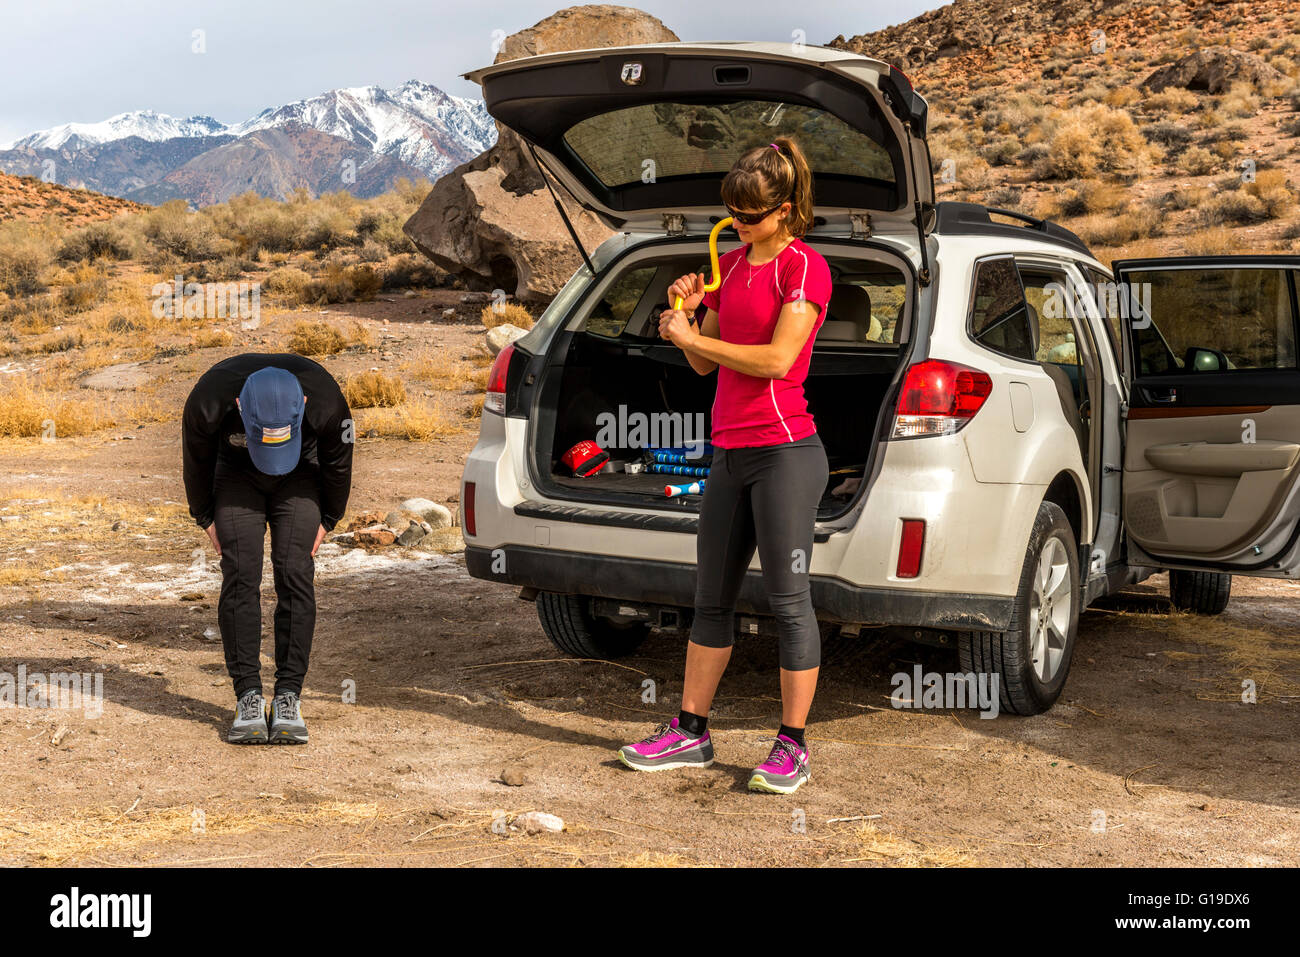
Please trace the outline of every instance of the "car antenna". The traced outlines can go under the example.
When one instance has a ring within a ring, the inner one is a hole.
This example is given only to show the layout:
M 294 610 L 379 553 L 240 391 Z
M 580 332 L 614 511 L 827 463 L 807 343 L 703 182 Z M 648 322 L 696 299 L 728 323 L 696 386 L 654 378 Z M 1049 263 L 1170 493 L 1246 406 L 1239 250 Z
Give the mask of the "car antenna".
M 568 231 L 585 264 L 593 277 L 597 274 L 594 267 L 574 227 L 557 195 L 551 186 L 543 166 L 531 142 L 524 140 L 543 180 Z

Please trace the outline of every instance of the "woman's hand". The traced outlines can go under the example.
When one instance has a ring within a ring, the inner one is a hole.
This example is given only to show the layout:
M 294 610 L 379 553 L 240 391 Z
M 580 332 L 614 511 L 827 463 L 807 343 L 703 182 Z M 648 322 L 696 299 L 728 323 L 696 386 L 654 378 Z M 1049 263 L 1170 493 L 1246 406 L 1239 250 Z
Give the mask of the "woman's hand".
M 697 338 L 699 334 L 695 327 L 688 319 L 685 311 L 669 309 L 662 312 L 659 321 L 659 334 L 661 338 L 668 340 L 681 349 L 685 349 L 692 345 Z
M 694 314 L 705 294 L 704 286 L 705 284 L 703 274 L 687 274 L 674 281 L 669 288 L 669 308 L 675 307 L 678 296 L 683 299 L 682 309 L 689 314 Z

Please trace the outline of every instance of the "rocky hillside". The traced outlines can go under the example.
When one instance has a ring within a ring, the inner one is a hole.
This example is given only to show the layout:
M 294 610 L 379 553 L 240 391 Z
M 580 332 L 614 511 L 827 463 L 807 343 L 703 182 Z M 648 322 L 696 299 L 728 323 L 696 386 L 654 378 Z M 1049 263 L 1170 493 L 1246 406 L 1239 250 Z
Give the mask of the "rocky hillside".
M 42 221 L 52 216 L 67 226 L 79 226 L 90 222 L 111 218 L 119 213 L 139 211 L 143 208 L 138 203 L 89 191 L 69 188 L 30 177 L 20 177 L 0 173 L 0 222 L 27 221 Z
M 1079 232 L 1102 256 L 1235 251 L 1292 251 L 1300 249 L 1300 84 L 1300 6 L 1292 0 L 1258 0 L 1249 4 L 1194 0 L 1150 4 L 1141 0 L 960 0 L 902 24 L 829 44 L 888 60 L 903 69 L 931 104 L 930 143 L 939 198 L 979 201 L 1054 218 Z

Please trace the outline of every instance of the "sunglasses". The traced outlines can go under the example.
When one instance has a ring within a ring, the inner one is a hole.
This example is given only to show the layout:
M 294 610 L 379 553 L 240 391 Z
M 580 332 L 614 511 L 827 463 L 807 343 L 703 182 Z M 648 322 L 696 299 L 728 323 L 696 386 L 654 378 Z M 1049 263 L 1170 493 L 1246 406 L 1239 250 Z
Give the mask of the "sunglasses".
M 764 219 L 782 207 L 788 200 L 784 200 L 775 206 L 765 211 L 757 213 L 744 213 L 736 211 L 729 206 L 725 207 L 729 215 L 738 223 L 751 226 L 756 225 Z

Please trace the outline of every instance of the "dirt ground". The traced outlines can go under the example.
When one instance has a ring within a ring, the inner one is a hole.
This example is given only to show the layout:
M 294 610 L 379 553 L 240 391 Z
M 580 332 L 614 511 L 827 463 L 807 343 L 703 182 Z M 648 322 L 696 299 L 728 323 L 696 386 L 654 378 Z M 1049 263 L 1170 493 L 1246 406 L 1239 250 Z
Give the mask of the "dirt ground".
M 1300 715 L 1300 605 L 1292 583 L 1237 578 L 1228 612 L 1210 620 L 1171 611 L 1161 575 L 1085 613 L 1070 682 L 1055 709 L 1034 718 L 893 709 L 890 676 L 900 670 L 955 671 L 955 654 L 877 631 L 829 642 L 810 734 L 814 778 L 794 797 L 751 795 L 747 772 L 764 757 L 779 718 L 775 646 L 768 638 L 741 639 L 711 721 L 719 760 L 708 770 L 648 775 L 624 770 L 613 751 L 676 712 L 685 639 L 655 633 L 634 657 L 614 663 L 565 660 L 544 638 L 532 606 L 508 588 L 470 579 L 458 553 L 324 548 L 318 564 L 318 626 L 303 703 L 313 742 L 305 747 L 232 747 L 222 741 L 234 704 L 216 633 L 217 564 L 184 511 L 177 421 L 49 443 L 13 439 L 0 447 L 0 673 L 102 672 L 103 711 L 0 708 L 0 864 L 505 865 L 1294 865 L 1300 862 L 1300 788 L 1295 771 Z M 363 438 L 358 447 L 351 512 L 418 494 L 454 506 L 461 462 L 475 439 L 472 421 L 463 433 L 435 443 Z M 436 321 L 443 303 L 424 299 L 350 306 L 396 355 L 419 344 L 464 351 L 480 336 L 472 320 Z M 178 408 L 198 372 L 236 348 L 151 362 L 160 400 Z M 560 816 L 564 832 L 529 834 L 514 818 L 533 809 Z M 345 372 L 383 361 L 368 354 L 337 356 L 326 364 Z M 273 602 L 268 570 L 263 607 L 268 629 Z M 273 668 L 267 636 L 263 674 L 269 688 Z M 1243 681 L 1253 682 L 1257 702 L 1242 703 Z

